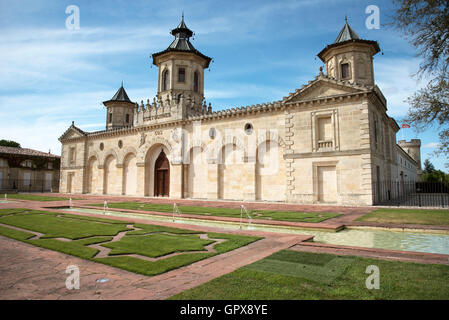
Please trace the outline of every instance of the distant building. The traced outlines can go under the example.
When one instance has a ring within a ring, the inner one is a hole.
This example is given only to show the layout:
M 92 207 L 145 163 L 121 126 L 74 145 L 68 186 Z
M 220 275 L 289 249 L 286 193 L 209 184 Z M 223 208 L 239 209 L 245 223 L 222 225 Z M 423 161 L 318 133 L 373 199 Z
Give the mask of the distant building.
M 61 192 L 182 198 L 293 202 L 298 203 L 330 203 L 348 205 L 372 205 L 380 192 L 387 194 L 391 190 L 381 190 L 378 181 L 416 180 L 420 167 L 420 144 L 417 140 L 397 146 L 396 137 L 399 127 L 395 120 L 387 115 L 387 100 L 375 83 L 373 58 L 381 49 L 376 41 L 360 39 L 346 21 L 336 40 L 317 55 L 326 66 L 326 73 L 321 69 L 316 77 L 281 100 L 258 105 L 215 111 L 204 101 L 205 71 L 212 60 L 196 49 L 189 40 L 193 33 L 183 21 L 171 32 L 175 39 L 166 50 L 153 54 L 153 64 L 158 67 L 158 85 L 156 98 L 136 103 L 131 101 L 122 85 L 114 96 L 103 103 L 106 107 L 106 130 L 86 133 L 72 124 L 60 138 L 62 145 Z
M 412 181 L 421 180 L 422 173 L 421 160 L 420 147 L 421 149 L 421 139 L 411 139 L 410 141 L 400 140 L 398 142 L 398 150 L 399 148 L 398 157 L 399 157 L 397 161 L 398 165 L 398 174 L 401 181 L 412 180 Z
M 16 191 L 39 192 L 57 192 L 59 188 L 60 156 L 31 149 L 25 148 L 8 147 L 0 146 L 0 192 Z

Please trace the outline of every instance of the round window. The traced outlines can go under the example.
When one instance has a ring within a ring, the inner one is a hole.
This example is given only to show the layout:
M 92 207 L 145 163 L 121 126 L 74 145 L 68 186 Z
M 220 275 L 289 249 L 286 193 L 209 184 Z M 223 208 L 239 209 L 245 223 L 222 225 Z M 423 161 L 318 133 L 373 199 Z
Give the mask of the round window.
M 123 143 L 122 140 L 119 140 L 118 143 L 118 147 L 121 148 L 123 147 Z
M 253 132 L 253 128 L 252 124 L 248 123 L 246 123 L 244 129 L 246 134 L 249 135 Z
M 104 143 L 100 143 L 99 147 L 101 151 L 104 150 Z

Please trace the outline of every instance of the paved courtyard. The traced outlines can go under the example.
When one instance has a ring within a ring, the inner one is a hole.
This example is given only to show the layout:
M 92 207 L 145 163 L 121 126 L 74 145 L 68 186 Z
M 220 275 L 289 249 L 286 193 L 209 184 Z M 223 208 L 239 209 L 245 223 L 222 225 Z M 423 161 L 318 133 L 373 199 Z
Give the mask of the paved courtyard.
M 213 227 L 199 226 L 183 224 L 181 228 L 199 231 L 212 232 L 221 232 L 260 236 L 265 238 L 240 248 L 152 277 L 148 277 L 72 256 L 38 247 L 0 236 L 0 299 L 164 299 L 204 283 L 268 256 L 280 250 L 288 248 L 299 251 L 322 252 L 355 255 L 377 258 L 426 263 L 449 263 L 446 255 L 410 253 L 376 249 L 366 249 L 318 244 L 304 241 L 310 240 L 312 236 L 241 230 L 232 230 Z M 306 205 L 269 203 L 244 203 L 248 209 L 282 210 L 293 210 L 309 212 L 339 212 L 341 216 L 315 224 L 325 228 L 332 228 L 353 223 L 355 219 L 375 209 L 370 207 L 304 206 Z M 141 201 L 172 204 L 175 200 L 121 197 L 75 195 L 72 203 L 77 206 L 101 203 L 105 200 L 109 202 L 130 201 Z M 0 203 L 0 209 L 13 208 L 25 208 L 49 211 L 48 207 L 67 206 L 69 201 L 35 201 L 13 200 L 7 203 Z M 216 207 L 239 208 L 242 202 L 185 200 L 176 200 L 177 204 Z M 65 283 L 67 276 L 65 268 L 70 265 L 77 265 L 80 271 L 80 290 L 67 290 Z M 140 223 L 149 223 L 148 219 L 108 216 L 108 219 L 124 220 Z M 152 221 L 151 224 L 175 227 L 179 228 L 179 224 L 173 223 Z M 110 280 L 103 283 L 96 282 L 102 277 Z M 139 212 L 144 214 L 149 212 Z

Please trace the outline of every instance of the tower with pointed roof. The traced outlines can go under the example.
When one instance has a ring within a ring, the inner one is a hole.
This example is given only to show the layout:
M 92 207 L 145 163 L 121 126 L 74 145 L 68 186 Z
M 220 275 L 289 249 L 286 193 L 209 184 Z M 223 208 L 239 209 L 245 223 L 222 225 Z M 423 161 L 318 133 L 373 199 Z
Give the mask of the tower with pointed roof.
M 121 86 L 113 97 L 109 100 L 102 103 L 107 107 L 106 130 L 117 129 L 125 127 L 129 127 L 133 126 L 134 111 L 136 104 L 131 101 L 128 96 L 123 86 L 123 81 Z
M 211 58 L 204 55 L 195 48 L 190 41 L 190 37 L 194 34 L 187 26 L 184 20 L 184 15 L 182 15 L 182 19 L 178 26 L 170 32 L 175 38 L 168 48 L 163 51 L 155 53 L 152 56 L 154 65 L 158 66 L 158 84 L 157 99 L 163 103 L 174 100 L 179 102 L 182 96 L 186 101 L 189 100 L 194 107 L 200 110 L 204 97 L 204 69 L 208 68 L 211 61 Z
M 345 23 L 334 43 L 325 47 L 317 56 L 326 64 L 327 75 L 338 80 L 346 80 L 353 83 L 367 85 L 372 87 L 374 83 L 373 56 L 380 51 L 379 44 L 375 41 L 360 39 L 356 32 L 352 29 L 348 23 L 347 18 L 345 18 Z

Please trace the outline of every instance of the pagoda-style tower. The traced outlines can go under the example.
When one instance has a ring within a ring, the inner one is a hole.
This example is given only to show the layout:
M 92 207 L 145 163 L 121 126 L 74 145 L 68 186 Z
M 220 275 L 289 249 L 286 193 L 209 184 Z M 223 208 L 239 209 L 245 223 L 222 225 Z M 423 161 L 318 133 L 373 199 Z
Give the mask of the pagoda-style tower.
M 346 18 L 345 23 L 337 38 L 334 43 L 325 47 L 317 56 L 326 64 L 327 75 L 338 80 L 346 80 L 350 82 L 371 86 L 375 85 L 374 83 L 373 56 L 380 51 L 379 44 L 375 41 L 360 39 L 356 33 L 349 25 Z
M 166 50 L 153 54 L 153 64 L 158 67 L 158 88 L 157 99 L 163 103 L 174 100 L 179 102 L 182 95 L 185 101 L 190 100 L 195 107 L 201 108 L 201 104 L 204 98 L 204 69 L 208 68 L 211 60 L 211 58 L 204 55 L 194 48 L 189 38 L 194 34 L 186 25 L 184 21 L 184 16 L 182 16 L 182 20 L 178 26 L 170 32 L 175 38 Z
M 124 88 L 122 83 L 121 87 L 111 99 L 102 103 L 107 107 L 106 130 L 116 129 L 120 128 L 133 126 L 134 111 L 135 107 L 135 103 L 130 100 Z

